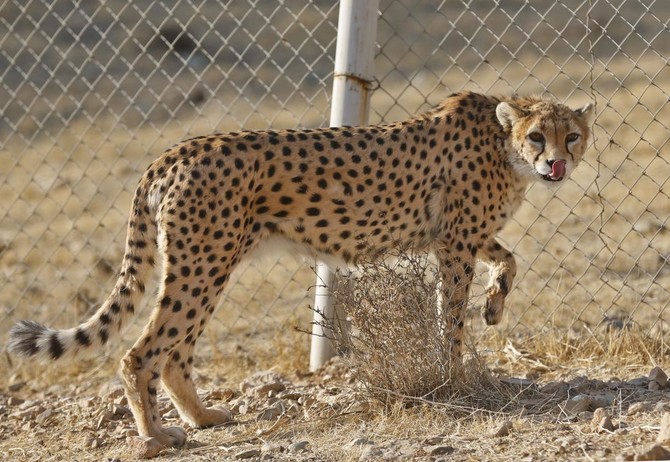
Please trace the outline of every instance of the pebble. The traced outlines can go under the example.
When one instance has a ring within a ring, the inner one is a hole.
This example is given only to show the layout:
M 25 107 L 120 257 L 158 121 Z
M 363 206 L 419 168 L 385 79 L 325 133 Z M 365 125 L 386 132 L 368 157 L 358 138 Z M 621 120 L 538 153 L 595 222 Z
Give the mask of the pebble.
M 271 406 L 261 411 L 256 417 L 256 421 L 271 420 L 275 420 L 284 414 L 286 411 L 285 407 L 281 401 L 277 401 Z
M 304 451 L 309 443 L 308 441 L 300 441 L 292 443 L 288 446 L 288 452 L 293 453 Z
M 630 416 L 637 414 L 645 413 L 651 411 L 653 408 L 652 404 L 647 402 L 637 402 L 630 405 L 627 411 L 627 415 Z
M 139 459 L 152 458 L 159 454 L 163 447 L 160 442 L 156 438 L 145 436 L 134 436 L 130 437 L 127 437 L 126 441 L 132 458 Z
M 660 367 L 656 366 L 650 372 L 648 377 L 651 385 L 652 383 L 656 383 L 661 388 L 666 387 L 668 380 L 668 376 Z
M 563 406 L 565 411 L 569 412 L 573 414 L 578 414 L 584 411 L 590 411 L 592 408 L 593 401 L 591 397 L 587 395 L 581 394 L 569 399 L 564 402 Z
M 513 428 L 513 425 L 511 421 L 505 421 L 501 426 L 497 428 L 493 435 L 495 437 L 503 437 L 508 436 L 510 432 Z
M 24 400 L 16 397 L 11 396 L 11 397 L 8 398 L 7 403 L 8 406 L 16 406 L 20 405 L 24 403 Z
M 360 437 L 361 438 L 356 438 L 348 443 L 347 446 L 350 447 L 360 446 L 367 445 L 373 445 L 374 441 L 371 440 L 366 438 Z
M 42 425 L 52 416 L 53 412 L 51 409 L 46 409 L 35 417 L 36 422 L 41 425 Z
M 251 449 L 246 449 L 236 453 L 234 456 L 236 460 L 237 459 L 241 460 L 243 459 L 247 459 L 260 456 L 261 452 L 259 449 L 255 448 L 249 448 Z
M 372 460 L 378 460 L 384 455 L 384 451 L 379 447 L 375 445 L 369 445 L 365 446 L 360 456 L 359 460 L 363 461 Z
M 428 448 L 427 451 L 430 456 L 436 456 L 452 454 L 455 450 L 453 447 L 449 446 L 442 445 L 438 445 L 431 448 Z

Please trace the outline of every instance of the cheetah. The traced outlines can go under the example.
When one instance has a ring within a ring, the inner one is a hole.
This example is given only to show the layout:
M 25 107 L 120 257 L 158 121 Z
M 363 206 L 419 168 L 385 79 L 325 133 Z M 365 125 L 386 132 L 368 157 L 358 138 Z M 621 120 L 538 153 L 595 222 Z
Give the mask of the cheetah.
M 312 255 L 335 258 L 347 265 L 381 255 L 396 245 L 433 252 L 439 263 L 444 310 L 454 359 L 459 357 L 464 314 L 476 259 L 489 266 L 490 280 L 482 313 L 487 324 L 498 324 L 516 272 L 515 257 L 494 238 L 522 202 L 527 187 L 533 180 L 555 186 L 569 177 L 587 149 L 594 112 L 591 103 L 576 111 L 544 97 L 495 97 L 469 92 L 452 94 L 431 111 L 404 121 L 378 126 L 269 131 L 245 131 L 192 138 L 168 149 L 146 170 L 135 191 L 129 219 L 126 247 L 118 279 L 109 297 L 89 319 L 73 329 L 55 330 L 31 321 L 21 321 L 10 330 L 9 348 L 14 353 L 54 361 L 94 354 L 114 339 L 136 310 L 155 263 L 163 267 L 157 298 L 149 321 L 139 339 L 121 360 L 120 375 L 140 436 L 156 437 L 163 446 L 182 446 L 187 434 L 179 427 L 163 428 L 156 400 L 159 381 L 184 421 L 197 428 L 225 423 L 231 416 L 225 409 L 205 407 L 198 396 L 192 378 L 193 348 L 210 318 L 232 272 L 245 255 L 270 238 L 280 238 L 299 245 Z

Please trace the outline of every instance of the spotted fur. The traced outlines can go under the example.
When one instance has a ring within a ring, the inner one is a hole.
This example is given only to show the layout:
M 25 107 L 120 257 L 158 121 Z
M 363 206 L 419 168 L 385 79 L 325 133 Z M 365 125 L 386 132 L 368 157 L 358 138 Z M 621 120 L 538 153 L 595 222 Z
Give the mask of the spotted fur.
M 181 428 L 162 428 L 155 395 L 160 381 L 184 420 L 196 427 L 218 424 L 230 418 L 226 410 L 206 408 L 198 398 L 191 376 L 194 345 L 204 329 L 234 268 L 245 255 L 272 236 L 299 244 L 312 253 L 335 258 L 347 264 L 382 255 L 392 246 L 400 245 L 434 252 L 440 263 L 446 317 L 454 358 L 459 356 L 465 307 L 476 258 L 489 265 L 491 278 L 483 314 L 487 323 L 498 323 L 516 271 L 513 255 L 493 238 L 522 202 L 528 183 L 536 180 L 552 184 L 564 180 L 581 160 L 590 135 L 591 105 L 575 111 L 545 98 L 497 98 L 468 92 L 451 95 L 432 111 L 409 120 L 380 126 L 228 133 L 194 138 L 173 146 L 148 167 L 136 190 L 129 221 L 126 249 L 118 280 L 108 299 L 87 322 L 67 330 L 50 329 L 28 320 L 18 323 L 10 332 L 10 349 L 19 354 L 56 360 L 94 353 L 113 340 L 135 311 L 157 259 L 163 268 L 157 303 L 140 339 L 122 359 L 121 375 L 140 435 L 157 437 L 164 445 L 182 445 L 186 437 Z

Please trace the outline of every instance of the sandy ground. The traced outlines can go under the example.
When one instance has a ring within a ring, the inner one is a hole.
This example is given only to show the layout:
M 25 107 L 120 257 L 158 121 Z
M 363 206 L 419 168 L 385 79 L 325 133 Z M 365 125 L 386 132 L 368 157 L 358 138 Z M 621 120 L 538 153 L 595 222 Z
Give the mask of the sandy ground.
M 280 396 L 292 410 L 269 422 L 255 419 L 271 403 L 257 401 L 236 425 L 195 432 L 187 449 L 167 452 L 160 459 L 232 457 L 247 447 L 261 451 L 264 443 L 277 445 L 257 456 L 282 459 L 355 460 L 363 455 L 392 458 L 410 451 L 408 458 L 470 460 L 609 460 L 635 453 L 654 442 L 668 396 L 666 389 L 650 390 L 643 378 L 657 364 L 669 371 L 665 347 L 631 348 L 624 355 L 607 340 L 610 330 L 633 333 L 640 341 L 662 340 L 668 318 L 670 237 L 666 221 L 670 211 L 670 154 L 666 151 L 670 132 L 668 42 L 659 39 L 670 14 L 658 1 L 645 16 L 631 1 L 623 3 L 616 18 L 628 18 L 647 43 L 626 35 L 626 24 L 610 24 L 590 53 L 578 20 L 565 22 L 565 6 L 543 1 L 520 13 L 499 8 L 488 17 L 490 29 L 477 29 L 487 2 L 473 2 L 464 12 L 460 5 L 444 5 L 437 15 L 426 4 L 410 11 L 399 2 L 383 2 L 371 122 L 397 120 L 433 105 L 449 92 L 463 88 L 498 93 L 547 91 L 576 107 L 595 99 L 598 109 L 595 145 L 570 182 L 556 192 L 534 185 L 528 200 L 501 236 L 517 257 L 519 272 L 502 327 L 486 328 L 479 319 L 482 285 L 476 286 L 467 322 L 473 341 L 495 375 L 533 379 L 508 406 L 457 413 L 430 404 L 399 411 L 368 403 L 341 368 L 306 376 L 309 337 L 294 328 L 308 329 L 314 274 L 310 266 L 287 255 L 254 260 L 239 269 L 201 343 L 200 386 L 214 404 L 244 397 L 239 385 L 258 371 L 273 370 L 286 378 L 286 389 L 316 400 L 319 412 L 308 412 L 305 404 Z M 68 17 L 69 33 L 54 16 L 41 19 L 43 6 L 29 9 L 34 21 L 11 4 L 2 5 L 2 62 L 5 66 L 0 93 L 4 106 L 0 126 L 0 195 L 5 205 L 0 212 L 0 340 L 4 345 L 8 328 L 19 319 L 29 318 L 67 327 L 81 320 L 100 303 L 111 286 L 121 256 L 127 213 L 134 185 L 147 164 L 169 144 L 193 134 L 248 128 L 326 125 L 337 10 L 327 1 L 290 11 L 263 3 L 253 10 L 233 1 L 223 12 L 202 7 L 200 16 L 183 3 L 168 14 L 153 2 L 111 2 L 104 8 L 84 6 Z M 0 360 L 0 456 L 13 460 L 125 460 L 125 439 L 132 427 L 120 397 L 113 395 L 115 361 L 136 336 L 147 312 L 145 308 L 120 345 L 109 349 L 101 362 L 38 369 L 5 355 Z M 564 412 L 565 401 L 580 394 L 597 395 L 606 388 L 617 396 L 604 404 L 618 428 L 604 433 L 592 428 L 590 415 Z M 198 47 L 187 44 L 171 53 L 156 32 L 184 23 Z M 544 51 L 529 46 L 518 30 L 496 30 L 511 17 Z M 553 382 L 567 383 L 568 395 L 544 396 L 538 391 Z M 609 23 L 610 7 L 601 2 L 594 20 L 603 27 Z M 523 400 L 547 400 L 538 418 Z M 508 419 L 514 428 L 507 437 L 491 436 Z M 78 35 L 99 44 L 92 53 L 72 37 Z M 309 450 L 289 452 L 290 443 L 310 441 Z M 577 47 L 578 56 L 562 40 L 552 41 L 558 32 Z M 635 403 L 650 403 L 639 414 L 627 412 Z M 581 348 L 578 339 L 593 341 L 599 348 Z M 532 29 L 541 12 L 550 22 Z M 42 66 L 34 66 L 35 50 L 42 50 Z M 375 444 L 349 444 L 360 436 Z M 507 48 L 494 47 L 497 33 Z M 626 44 L 625 52 L 617 52 L 615 41 Z

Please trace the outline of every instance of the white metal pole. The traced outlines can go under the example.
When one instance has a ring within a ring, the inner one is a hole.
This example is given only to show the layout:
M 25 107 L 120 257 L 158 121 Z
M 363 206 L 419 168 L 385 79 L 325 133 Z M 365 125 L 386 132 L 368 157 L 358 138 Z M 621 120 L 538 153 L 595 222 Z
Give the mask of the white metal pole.
M 353 125 L 366 125 L 368 120 L 371 84 L 373 77 L 373 72 L 379 0 L 340 0 L 333 91 L 330 121 L 330 126 Z M 324 325 L 334 320 L 334 304 L 329 290 L 335 282 L 334 271 L 322 262 L 317 262 L 317 278 L 315 292 L 314 313 L 310 359 L 310 370 L 314 371 L 335 354 L 335 349 L 332 340 L 334 333 Z

